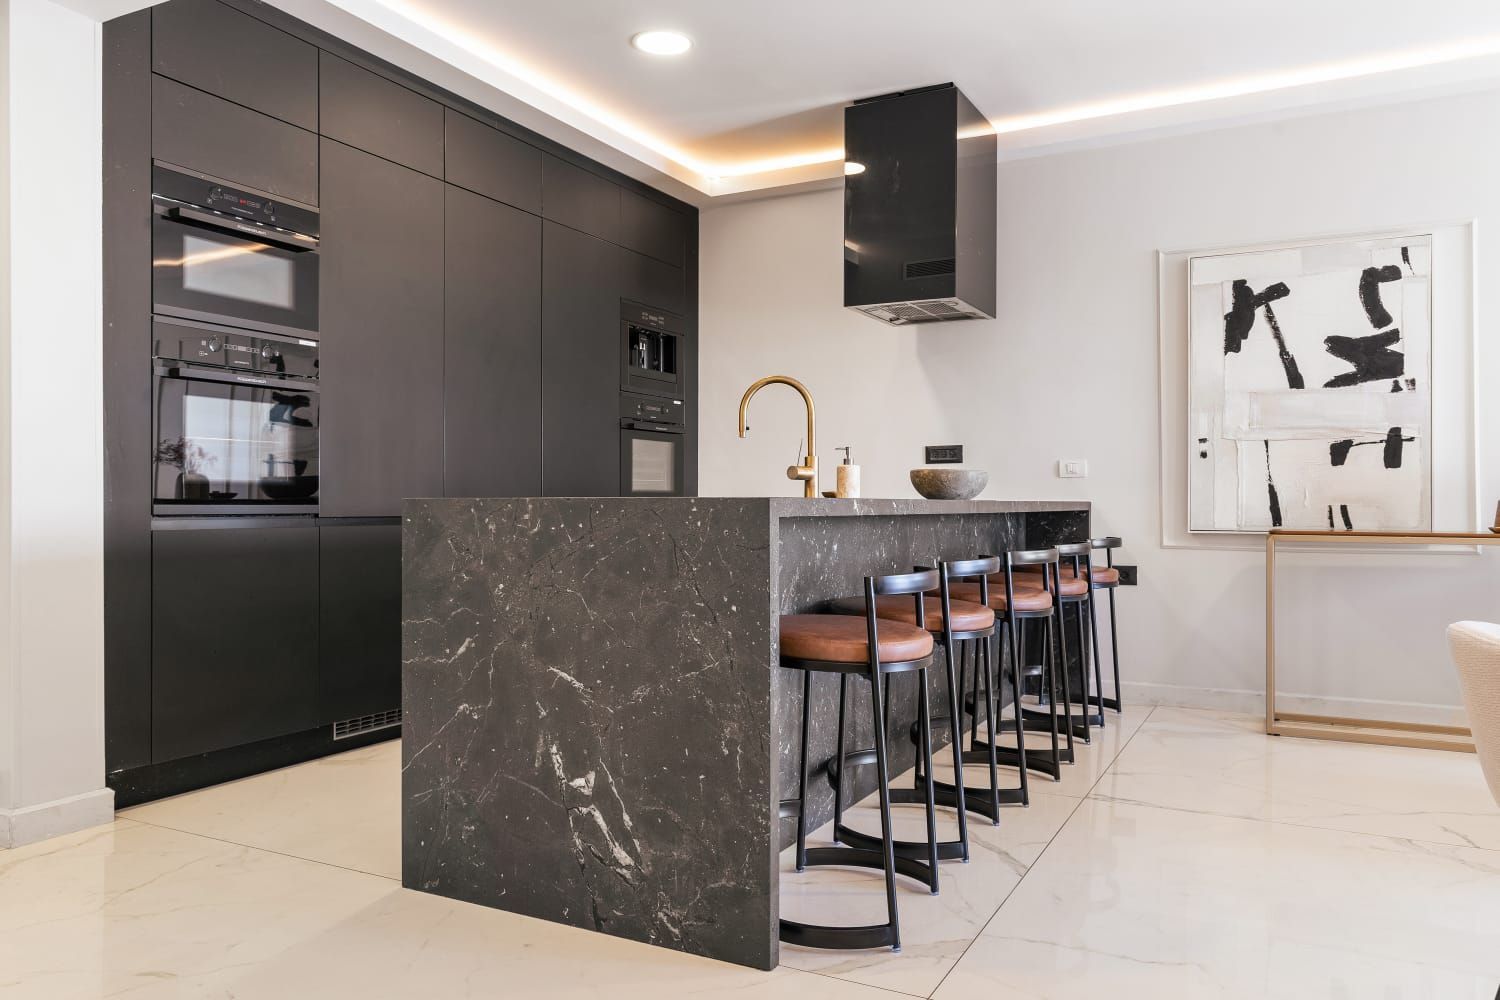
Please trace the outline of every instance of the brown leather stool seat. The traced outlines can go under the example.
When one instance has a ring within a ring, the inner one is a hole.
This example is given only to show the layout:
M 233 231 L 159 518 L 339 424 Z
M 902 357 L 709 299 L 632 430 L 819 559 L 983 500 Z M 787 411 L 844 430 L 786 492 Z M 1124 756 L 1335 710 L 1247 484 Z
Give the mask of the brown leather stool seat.
M 981 631 L 991 628 L 995 621 L 995 614 L 991 609 L 975 602 L 953 599 L 950 593 L 950 615 L 953 631 L 958 632 Z M 876 614 L 879 619 L 915 625 L 916 614 L 913 599 L 908 596 L 889 595 L 876 597 Z M 941 601 L 930 593 L 924 602 L 925 628 L 930 632 L 942 632 L 943 625 Z M 865 601 L 863 597 L 846 597 L 831 601 L 829 607 L 835 614 L 863 616 L 865 612 Z
M 1094 587 L 1109 587 L 1118 586 L 1120 578 L 1118 569 L 1106 566 L 1092 566 L 1089 571 L 1089 579 Z M 1060 574 L 1063 580 L 1072 580 L 1076 577 L 1071 564 L 1064 563 L 1061 568 Z M 1017 567 L 1016 573 L 1040 574 L 1041 567 Z
M 866 663 L 870 660 L 866 619 L 859 617 L 823 614 L 797 614 L 780 617 L 780 655 L 785 658 L 843 663 Z M 892 663 L 917 660 L 933 653 L 933 639 L 928 631 L 900 621 L 891 621 L 878 628 L 878 654 L 882 663 Z
M 1047 611 L 1053 607 L 1051 594 L 1039 585 L 1021 586 L 1018 581 L 1014 587 L 1015 609 L 1020 612 Z M 978 603 L 980 593 L 978 582 L 958 582 L 950 584 L 950 600 L 960 600 Z M 991 578 L 989 586 L 989 604 L 994 610 L 1003 612 L 1009 610 L 1003 576 L 998 579 Z
M 1057 582 L 1060 597 L 1082 597 L 1087 595 L 1090 588 L 1087 580 L 1077 578 L 1069 574 L 1059 574 Z

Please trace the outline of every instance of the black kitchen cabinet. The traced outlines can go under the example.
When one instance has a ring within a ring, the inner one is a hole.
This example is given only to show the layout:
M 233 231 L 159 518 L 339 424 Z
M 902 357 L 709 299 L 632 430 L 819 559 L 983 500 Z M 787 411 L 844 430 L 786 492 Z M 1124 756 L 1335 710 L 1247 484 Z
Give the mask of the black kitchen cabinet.
M 685 310 L 685 275 L 683 269 L 664 264 L 659 260 L 622 248 L 617 251 L 620 261 L 620 296 L 681 315 Z
M 547 219 L 611 242 L 620 242 L 620 187 L 613 182 L 550 154 L 543 158 L 542 191 L 542 215 Z
M 440 104 L 372 72 L 324 51 L 320 63 L 320 131 L 323 135 L 435 177 L 443 177 L 444 149 L 444 108 Z
M 291 527 L 239 527 L 196 530 L 160 530 L 152 533 L 152 761 L 157 763 L 306 730 L 316 725 L 318 633 L 318 530 L 308 523 Z
M 684 215 L 629 189 L 621 189 L 621 243 L 628 248 L 678 268 L 684 265 L 688 220 Z
M 535 214 L 540 214 L 542 199 L 542 153 L 533 146 L 451 109 L 445 109 L 445 179 L 451 183 Z
M 399 524 L 364 524 L 332 525 L 325 523 L 319 527 L 319 631 L 317 724 L 330 724 L 401 707 L 401 528 Z
M 535 496 L 541 490 L 541 221 L 534 216 L 448 184 L 446 192 L 444 347 L 444 491 L 447 496 Z
M 316 134 L 161 76 L 152 77 L 152 156 L 159 160 L 288 199 L 314 205 L 318 204 L 318 142 Z
M 613 496 L 619 493 L 619 400 L 623 346 L 620 319 L 622 253 L 619 247 L 555 223 L 543 223 L 542 304 L 542 378 L 543 494 L 549 496 Z
M 320 263 L 321 513 L 326 516 L 399 516 L 403 498 L 440 496 L 443 488 L 443 182 L 325 138 L 321 152 L 322 200 Z
M 153 70 L 196 88 L 311 131 L 318 128 L 318 48 L 249 15 L 210 0 L 174 0 L 151 9 Z

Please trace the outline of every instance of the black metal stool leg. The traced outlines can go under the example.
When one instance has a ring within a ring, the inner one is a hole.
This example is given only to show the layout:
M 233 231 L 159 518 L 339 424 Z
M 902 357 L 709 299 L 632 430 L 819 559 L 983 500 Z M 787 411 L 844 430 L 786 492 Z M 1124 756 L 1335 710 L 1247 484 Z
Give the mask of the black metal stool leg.
M 1123 696 L 1120 678 L 1120 670 L 1118 658 L 1117 623 L 1115 597 L 1115 591 L 1112 587 L 1109 591 L 1112 659 L 1115 689 L 1115 698 L 1112 707 L 1117 713 L 1123 712 Z
M 1057 628 L 1057 637 L 1060 655 L 1059 659 L 1061 687 L 1061 695 L 1064 717 L 1064 732 L 1066 736 L 1066 754 L 1064 758 L 1069 765 L 1076 761 L 1074 741 L 1074 725 L 1072 721 L 1068 647 L 1065 619 L 1063 615 L 1063 606 L 1060 602 L 1055 613 Z
M 927 672 L 926 668 L 916 671 L 919 687 L 918 705 L 921 739 L 920 758 L 925 773 L 930 776 L 932 772 L 930 706 Z M 934 791 L 933 781 L 924 782 L 928 855 L 928 863 L 932 871 L 931 891 L 935 896 L 939 891 L 939 862 Z M 960 823 L 962 823 L 963 810 L 959 809 Z M 961 773 L 958 782 L 962 783 Z
M 1089 613 L 1088 630 L 1092 650 L 1096 696 L 1094 703 L 1097 715 L 1092 710 L 1088 711 L 1089 716 L 1087 723 L 1103 729 L 1105 725 L 1104 718 L 1104 691 L 1102 679 L 1101 660 L 1099 648 L 1095 597 L 1096 589 L 1091 585 L 1087 600 Z
M 1049 690 L 1048 704 L 1049 708 L 1052 762 L 1061 765 L 1062 759 L 1059 743 L 1059 727 L 1056 696 L 1057 688 L 1056 659 L 1054 655 L 1053 619 L 1049 616 L 1045 621 L 1044 632 L 1044 661 L 1042 675 Z M 1055 781 L 1060 781 L 1061 777 L 1060 765 L 1052 775 Z
M 1008 633 L 1011 656 L 1011 675 L 1017 734 L 1016 763 L 1019 771 L 1021 804 L 1029 807 L 1028 765 L 1026 757 L 1024 718 L 1021 710 L 1023 687 L 1021 663 L 1016 640 L 1016 624 L 1014 618 L 1008 618 L 1006 632 L 1001 637 L 1000 663 L 1002 670 L 1005 660 L 1005 638 Z M 1003 703 L 997 712 L 997 725 L 1003 712 Z
M 805 870 L 807 862 L 806 833 L 808 748 L 809 736 L 811 671 L 802 671 L 803 679 L 798 780 L 798 801 L 796 839 L 796 869 L 799 873 Z
M 843 810 L 843 778 L 845 754 L 845 717 L 846 711 L 848 674 L 840 673 L 839 678 L 839 694 L 836 755 L 833 759 L 835 771 L 833 776 L 834 792 L 834 810 L 832 839 L 835 844 L 841 843 L 839 832 Z
M 900 951 L 899 923 L 895 884 L 896 870 L 890 806 L 886 732 L 879 677 L 874 674 L 870 675 L 875 733 L 875 751 L 878 780 L 878 795 L 882 833 L 882 848 L 892 951 Z M 934 867 L 933 880 L 935 885 L 936 876 Z
M 1089 728 L 1090 661 L 1085 630 L 1083 610 L 1083 602 L 1073 602 L 1075 633 L 1080 659 L 1080 678 L 1082 687 L 1080 699 L 1083 710 L 1083 719 L 1077 734 L 1084 744 L 1092 744 L 1092 735 Z
M 954 763 L 954 796 L 960 840 L 963 846 L 962 860 L 966 863 L 970 860 L 970 845 L 967 827 L 967 805 L 964 781 L 962 741 L 962 720 L 959 687 L 960 680 L 955 665 L 955 642 L 950 632 L 945 632 L 944 643 L 951 718 L 950 727 L 952 756 Z M 929 768 L 927 783 L 930 802 L 934 783 Z

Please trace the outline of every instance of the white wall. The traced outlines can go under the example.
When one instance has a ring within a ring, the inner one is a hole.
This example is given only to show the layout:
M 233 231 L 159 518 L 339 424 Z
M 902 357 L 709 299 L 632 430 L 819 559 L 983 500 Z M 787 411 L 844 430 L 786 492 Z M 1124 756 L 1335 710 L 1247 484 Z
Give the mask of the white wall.
M 103 719 L 102 504 L 101 182 L 100 25 L 90 18 L 44 0 L 10 0 L 6 11 L 4 239 L 0 239 L 0 267 L 9 281 L 0 314 L 0 635 L 0 848 L 110 819 L 113 795 L 104 788 Z
M 1484 123 L 1500 120 L 1500 93 L 1484 93 L 1253 125 L 1000 164 L 999 180 L 999 314 L 996 320 L 891 330 L 840 308 L 842 193 L 829 191 L 716 208 L 702 214 L 701 491 L 706 494 L 794 493 L 795 486 L 780 478 L 801 433 L 794 399 L 758 398 L 751 415 L 752 441 L 735 441 L 732 410 L 749 381 L 775 370 L 804 378 L 820 406 L 820 458 L 831 471 L 835 445 L 853 444 L 870 495 L 910 496 L 905 470 L 922 462 L 921 444 L 963 442 L 970 464 L 991 470 L 990 497 L 1095 500 L 1095 529 L 1127 539 L 1125 560 L 1140 565 L 1141 586 L 1120 593 L 1125 672 L 1140 697 L 1254 708 L 1264 680 L 1263 553 L 1161 547 L 1156 251 L 1245 244 L 1493 217 L 1500 213 L 1500 140 Z M 1500 617 L 1500 568 L 1474 555 L 1329 557 L 1310 555 L 1289 564 L 1280 599 L 1284 691 L 1452 706 L 1458 702 L 1441 641 L 1441 625 L 1461 617 Z M 1481 224 L 1478 263 L 1480 385 L 1500 377 L 1500 352 L 1485 339 L 1484 318 L 1500 307 L 1493 238 Z M 1500 448 L 1500 406 L 1481 392 L 1478 414 L 1480 454 Z M 1087 480 L 1057 480 L 1055 461 L 1076 456 L 1091 463 Z M 1500 462 L 1480 469 L 1481 504 L 1500 498 Z

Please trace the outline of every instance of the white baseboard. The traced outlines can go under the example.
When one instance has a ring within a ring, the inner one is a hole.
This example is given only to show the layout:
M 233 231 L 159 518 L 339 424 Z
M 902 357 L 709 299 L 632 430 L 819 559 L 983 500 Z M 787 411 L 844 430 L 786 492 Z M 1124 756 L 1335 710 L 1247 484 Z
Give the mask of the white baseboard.
M 18 847 L 76 831 L 113 822 L 114 814 L 114 793 L 112 789 L 105 788 L 36 805 L 10 810 L 0 809 L 0 849 Z
M 1407 722 L 1442 725 L 1468 725 L 1462 706 L 1450 706 L 1421 703 L 1310 695 L 1280 692 L 1278 696 L 1278 710 L 1340 717 L 1395 720 Z M 1263 715 L 1265 711 L 1265 693 L 1259 690 L 1206 688 L 1141 682 L 1123 682 L 1126 706 L 1146 704 L 1205 709 Z

